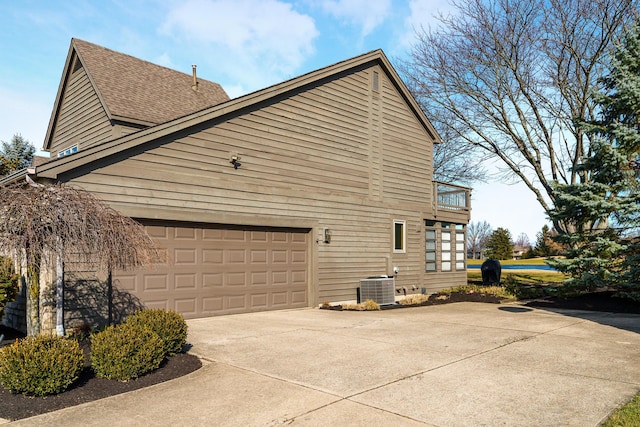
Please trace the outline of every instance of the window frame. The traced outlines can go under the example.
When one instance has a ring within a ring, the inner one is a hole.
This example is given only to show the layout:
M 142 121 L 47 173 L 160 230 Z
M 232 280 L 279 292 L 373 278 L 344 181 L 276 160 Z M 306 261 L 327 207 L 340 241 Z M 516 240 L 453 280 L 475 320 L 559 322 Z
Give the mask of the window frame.
M 454 231 L 450 228 L 441 226 L 440 237 L 441 235 L 441 240 L 440 244 L 441 248 L 441 255 L 440 266 L 442 272 L 449 272 L 453 271 L 453 247 L 452 247 Z
M 57 157 L 59 158 L 68 156 L 77 153 L 79 150 L 79 144 L 76 143 L 59 151 Z
M 462 224 L 457 224 L 455 228 L 455 235 L 454 239 L 455 245 L 455 271 L 463 271 L 467 270 L 466 237 L 466 227 Z
M 437 263 L 438 244 L 437 229 L 434 225 L 433 227 L 425 227 L 425 272 L 430 273 L 437 272 L 437 268 L 438 262 Z
M 406 241 L 407 233 L 406 220 L 400 220 L 394 219 L 393 222 L 392 239 L 392 243 L 393 253 L 406 253 Z M 397 228 L 399 225 L 401 228 L 401 238 L 400 242 L 402 246 L 399 248 L 397 244 L 398 242 L 398 233 Z

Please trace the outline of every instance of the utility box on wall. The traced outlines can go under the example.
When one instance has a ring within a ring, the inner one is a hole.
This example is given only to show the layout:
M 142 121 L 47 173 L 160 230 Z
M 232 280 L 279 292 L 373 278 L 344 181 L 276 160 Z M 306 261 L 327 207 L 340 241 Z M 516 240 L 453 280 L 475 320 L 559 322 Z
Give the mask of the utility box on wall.
M 395 282 L 393 277 L 371 277 L 366 279 L 362 279 L 360 282 L 360 300 L 363 301 L 372 300 L 381 305 L 395 304 Z

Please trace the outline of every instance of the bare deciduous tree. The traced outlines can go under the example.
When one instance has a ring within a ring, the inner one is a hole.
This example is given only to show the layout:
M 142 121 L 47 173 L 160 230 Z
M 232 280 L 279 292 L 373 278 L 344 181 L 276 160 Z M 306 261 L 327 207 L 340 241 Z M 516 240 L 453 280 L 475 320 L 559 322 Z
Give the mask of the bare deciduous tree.
M 60 184 L 41 185 L 33 183 L 29 185 L 13 185 L 0 188 L 0 252 L 21 257 L 25 260 L 32 277 L 28 281 L 28 331 L 31 336 L 38 332 L 39 324 L 39 285 L 36 272 L 43 261 L 55 259 L 57 296 L 58 333 L 63 333 L 62 304 L 62 273 L 63 263 L 71 258 L 97 270 L 102 269 L 108 271 L 146 265 L 162 260 L 151 239 L 140 225 L 129 217 L 123 216 L 90 193 L 84 190 Z
M 491 225 L 486 220 L 481 222 L 471 222 L 467 227 L 467 251 L 471 254 L 471 258 L 475 259 L 477 255 L 479 259 L 482 257 L 489 238 L 493 232 Z
M 531 243 L 529 238 L 527 234 L 525 233 L 520 233 L 517 237 L 514 242 L 514 245 L 524 250 L 531 248 Z
M 433 161 L 434 179 L 441 182 L 455 183 L 462 185 L 470 185 L 474 182 L 482 181 L 486 180 L 487 172 L 481 163 L 489 157 L 486 154 L 479 150 L 470 149 L 469 145 L 457 144 L 450 142 L 456 140 L 454 133 L 448 128 L 436 123 L 438 131 L 444 142 L 434 145 Z
M 554 182 L 571 183 L 590 181 L 590 175 L 576 172 L 575 167 L 589 150 L 589 139 L 575 123 L 594 119 L 596 106 L 591 96 L 606 67 L 605 61 L 610 48 L 625 25 L 633 20 L 637 13 L 638 0 L 452 0 L 458 12 L 453 16 L 440 16 L 442 26 L 434 30 L 420 30 L 410 56 L 400 67 L 412 91 L 438 129 L 448 129 L 449 139 L 444 143 L 472 150 L 479 150 L 497 160 L 502 167 L 495 173 L 499 178 L 520 180 L 533 192 L 541 206 L 549 213 L 556 197 Z M 563 224 L 554 224 L 560 231 Z

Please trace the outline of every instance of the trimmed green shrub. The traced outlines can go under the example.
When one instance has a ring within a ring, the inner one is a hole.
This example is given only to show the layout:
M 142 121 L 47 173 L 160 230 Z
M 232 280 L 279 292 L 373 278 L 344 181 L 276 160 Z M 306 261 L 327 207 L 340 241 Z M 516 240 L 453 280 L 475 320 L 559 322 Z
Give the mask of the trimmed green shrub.
M 128 381 L 158 368 L 164 359 L 163 343 L 158 334 L 148 327 L 144 327 L 126 322 L 115 326 L 111 326 L 96 334 L 92 335 L 91 342 L 91 366 L 98 377 L 122 381 Z
M 85 361 L 84 354 L 77 341 L 54 336 L 42 336 L 28 337 L 0 349 L 0 383 L 11 392 L 37 396 L 43 396 L 63 392 L 78 378 L 84 366 Z
M 163 347 L 166 355 L 171 356 L 182 351 L 183 347 L 186 342 L 187 334 L 187 325 L 182 315 L 177 312 L 172 310 L 154 309 L 144 309 L 134 313 L 127 318 L 125 323 L 149 327 L 158 334 L 163 341 Z

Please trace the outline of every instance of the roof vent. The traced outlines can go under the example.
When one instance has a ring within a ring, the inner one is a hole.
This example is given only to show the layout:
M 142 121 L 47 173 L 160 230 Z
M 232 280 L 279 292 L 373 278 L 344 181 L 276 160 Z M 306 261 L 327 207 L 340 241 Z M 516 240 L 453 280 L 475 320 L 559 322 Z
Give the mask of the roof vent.
M 192 89 L 197 92 L 198 90 L 198 84 L 196 71 L 197 65 L 193 64 L 192 67 Z

